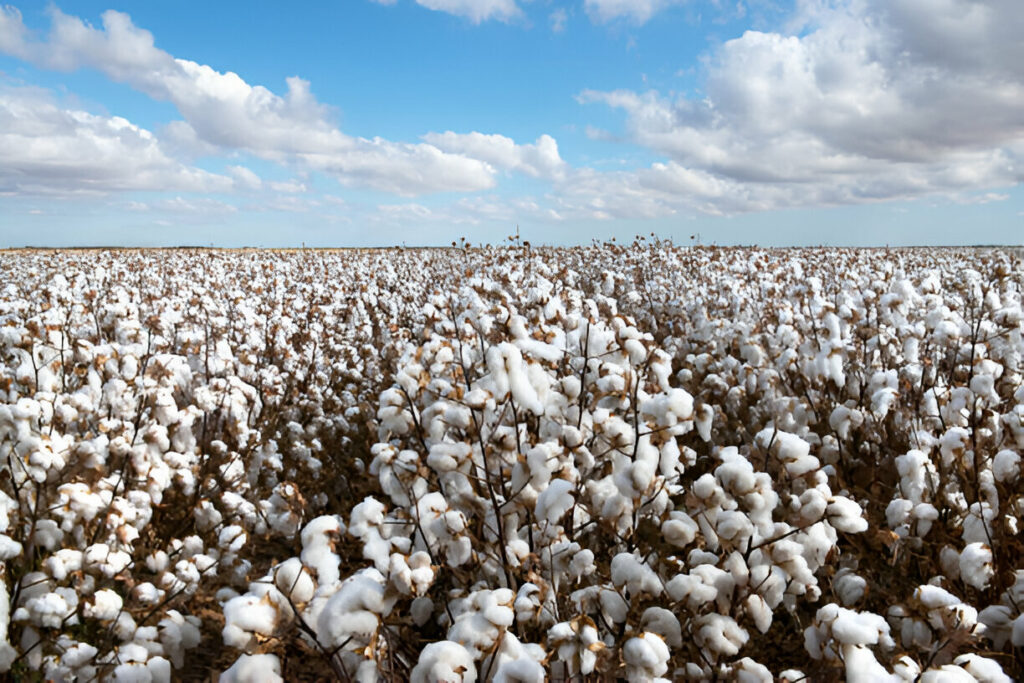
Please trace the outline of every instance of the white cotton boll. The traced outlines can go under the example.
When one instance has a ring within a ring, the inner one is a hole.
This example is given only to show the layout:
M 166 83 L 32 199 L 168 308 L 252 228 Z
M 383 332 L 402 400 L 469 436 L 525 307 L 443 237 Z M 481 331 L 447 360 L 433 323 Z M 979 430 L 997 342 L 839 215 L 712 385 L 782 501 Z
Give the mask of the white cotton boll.
M 985 635 L 991 639 L 996 649 L 1001 649 L 1010 638 L 1013 626 L 1014 617 L 1010 607 L 1003 605 L 992 605 L 979 612 L 978 621 L 986 627 Z
M 979 590 L 984 590 L 995 573 L 992 565 L 993 557 L 991 549 L 983 543 L 977 542 L 968 544 L 961 553 L 959 560 L 960 577 L 967 584 Z
M 172 671 L 171 662 L 161 656 L 155 656 L 146 661 L 146 667 L 151 677 L 152 683 L 170 683 L 172 676 Z
M 870 649 L 860 646 L 846 644 L 841 646 L 842 655 L 845 665 L 846 683 L 902 683 L 900 678 L 888 672 L 882 664 L 878 662 L 874 654 Z
M 221 530 L 218 536 L 218 547 L 226 552 L 237 553 L 245 544 L 247 540 L 247 536 L 243 528 L 237 525 L 229 525 Z
M 327 648 L 334 648 L 347 641 L 350 650 L 365 642 L 377 630 L 381 618 L 389 613 L 396 597 L 385 597 L 385 579 L 380 572 L 371 567 L 360 571 L 345 580 L 324 606 L 317 618 L 317 632 L 319 641 Z
M 123 600 L 118 594 L 111 590 L 107 589 L 102 589 L 93 594 L 92 603 L 86 603 L 83 612 L 86 617 L 105 621 L 117 618 L 123 606 Z
M 21 555 L 23 548 L 21 543 L 14 540 L 5 534 L 0 535 L 0 560 L 5 562 Z
M 537 500 L 534 513 L 538 520 L 545 520 L 550 524 L 557 524 L 575 503 L 572 492 L 575 487 L 571 482 L 563 479 L 554 479 L 540 494 Z
M 731 673 L 735 678 L 738 683 L 771 683 L 775 680 L 769 669 L 765 666 L 748 657 L 744 657 L 733 664 Z
M 742 646 L 749 640 L 749 633 L 730 617 L 712 613 L 698 618 L 695 623 L 695 639 L 698 645 L 705 650 L 718 655 L 729 656 L 737 654 Z
M 692 485 L 692 492 L 699 498 L 703 500 L 709 499 L 715 492 L 718 487 L 714 476 L 708 473 L 698 478 Z
M 311 520 L 303 529 L 301 533 L 301 540 L 303 548 L 300 556 L 302 563 L 315 571 L 320 585 L 330 585 L 338 581 L 340 577 L 339 563 L 340 559 L 333 551 L 334 544 L 345 531 L 345 526 L 337 516 L 331 515 L 326 515 Z
M 251 655 L 243 654 L 225 671 L 220 676 L 220 683 L 283 683 L 280 661 L 276 655 L 268 654 L 261 654 Z
M 867 520 L 863 518 L 863 511 L 856 502 L 843 496 L 834 496 L 828 506 L 826 512 L 829 524 L 839 531 L 850 533 L 860 533 L 866 531 L 868 527 Z
M 694 421 L 698 434 L 703 441 L 709 442 L 711 438 L 711 433 L 715 413 L 713 407 L 707 404 L 702 404 L 697 410 L 694 417 Z
M 152 675 L 144 663 L 136 662 L 129 662 L 116 666 L 109 679 L 115 683 L 152 683 Z
M 543 683 L 545 679 L 545 672 L 543 666 L 535 660 L 527 658 L 521 658 L 503 662 L 497 669 L 492 680 L 493 683 Z
M 1021 458 L 1016 452 L 1006 449 L 998 452 L 994 457 L 992 463 L 992 472 L 997 482 L 1011 484 L 1016 482 L 1020 476 L 1020 466 Z
M 662 637 L 655 633 L 645 632 L 636 637 L 629 639 L 623 647 L 622 653 L 626 668 L 627 679 L 632 682 L 643 681 L 648 681 L 667 672 L 670 655 L 669 649 Z
M 962 538 L 967 543 L 981 543 L 986 542 L 990 536 L 991 529 L 990 525 L 996 514 L 995 510 L 985 501 L 971 504 L 962 524 Z
M 629 553 L 619 553 L 611 560 L 611 578 L 614 585 L 618 587 L 625 587 L 632 598 L 646 593 L 656 597 L 661 594 L 663 586 L 657 574 L 647 565 L 634 555 Z
M 246 651 L 255 641 L 253 634 L 271 636 L 277 628 L 278 613 L 275 607 L 266 596 L 259 598 L 254 595 L 242 595 L 228 601 L 223 608 L 225 623 L 222 632 L 224 643 L 229 646 Z
M 1013 622 L 1011 632 L 1011 642 L 1014 647 L 1024 647 L 1024 613 L 1021 613 Z
M 313 597 L 316 586 L 311 576 L 298 558 L 293 557 L 278 566 L 274 572 L 274 583 L 283 595 L 287 596 L 294 602 L 300 604 L 310 601 Z
M 684 512 L 680 511 L 672 511 L 668 519 L 663 522 L 661 526 L 661 532 L 666 541 L 676 547 L 681 548 L 685 547 L 695 540 L 698 529 L 698 524 L 688 515 Z
M 588 549 L 583 549 L 573 555 L 569 565 L 569 572 L 571 577 L 577 581 L 581 578 L 593 574 L 596 570 L 596 566 L 594 563 L 595 557 L 593 552 Z
M 961 667 L 978 681 L 985 683 L 1011 683 L 1012 679 L 1007 676 L 997 661 L 972 653 L 959 656 L 954 660 L 954 664 Z
M 850 607 L 862 599 L 867 590 L 867 581 L 862 577 L 855 574 L 851 569 L 840 569 L 833 580 L 833 585 L 835 592 L 841 603 L 845 606 Z
M 649 607 L 644 612 L 641 619 L 641 629 L 659 635 L 670 648 L 678 648 L 682 646 L 682 635 L 680 623 L 675 615 L 669 610 L 658 607 Z
M 430 643 L 422 650 L 417 664 L 413 669 L 410 675 L 410 683 L 474 683 L 477 678 L 477 672 L 474 661 L 469 652 L 461 644 L 446 640 Z
M 744 600 L 744 605 L 748 614 L 754 622 L 756 628 L 762 633 L 766 633 L 770 627 L 773 619 L 773 612 L 764 599 L 759 594 L 751 594 Z
M 420 627 L 426 624 L 430 619 L 433 613 L 434 605 L 433 601 L 429 597 L 421 596 L 414 599 L 410 606 L 410 614 L 415 624 Z

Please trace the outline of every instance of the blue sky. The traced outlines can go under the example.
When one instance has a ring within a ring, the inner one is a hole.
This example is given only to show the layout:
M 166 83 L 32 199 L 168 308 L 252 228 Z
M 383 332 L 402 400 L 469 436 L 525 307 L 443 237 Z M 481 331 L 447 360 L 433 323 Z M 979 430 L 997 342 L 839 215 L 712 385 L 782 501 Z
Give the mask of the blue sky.
M 1020 244 L 1024 238 L 1024 13 L 1014 0 L 346 0 L 303 7 L 278 3 L 17 3 L 0 7 L 0 246 L 126 245 L 333 246 L 445 244 L 464 236 L 472 242 L 500 242 L 516 229 L 536 243 L 570 244 L 653 233 L 680 243 L 788 245 Z

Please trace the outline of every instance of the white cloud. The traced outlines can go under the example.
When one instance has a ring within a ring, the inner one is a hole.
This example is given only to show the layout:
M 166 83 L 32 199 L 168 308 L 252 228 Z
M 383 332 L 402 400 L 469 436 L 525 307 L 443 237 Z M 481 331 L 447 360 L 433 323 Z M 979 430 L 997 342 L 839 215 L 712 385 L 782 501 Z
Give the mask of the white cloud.
M 424 140 L 443 151 L 479 160 L 499 169 L 520 171 L 534 177 L 553 178 L 563 177 L 567 169 L 567 164 L 560 157 L 556 140 L 548 135 L 543 135 L 533 144 L 517 144 L 511 138 L 498 134 L 484 134 L 476 132 L 461 135 L 448 130 L 444 133 L 429 133 L 423 136 Z
M 237 207 L 222 201 L 206 198 L 196 198 L 188 199 L 178 196 L 173 198 L 161 200 L 154 203 L 151 207 L 159 210 L 177 213 L 204 215 L 231 214 L 237 212 Z
M 61 107 L 44 91 L 32 88 L 5 88 L 0 93 L 0 193 L 97 194 L 129 190 L 230 191 L 234 185 L 231 179 L 180 163 L 167 155 L 153 134 L 120 117 L 97 116 L 83 111 Z
M 440 11 L 455 15 L 464 17 L 477 24 L 490 19 L 495 19 L 506 22 L 520 17 L 522 13 L 515 0 L 415 0 L 417 4 L 431 10 Z M 378 4 L 389 6 L 395 4 L 397 0 L 370 0 Z
M 270 188 L 276 192 L 287 193 L 305 193 L 307 190 L 307 186 L 299 181 L 294 180 L 290 181 L 273 181 L 269 183 Z
M 552 32 L 560 33 L 565 30 L 568 20 L 568 14 L 564 8 L 558 8 L 549 14 L 549 20 Z
M 464 17 L 477 24 L 490 19 L 496 19 L 507 22 L 520 16 L 522 12 L 514 0 L 416 0 L 417 4 L 432 10 L 441 11 Z
M 1024 78 L 1015 59 L 1024 56 L 1024 13 L 1010 0 L 851 0 L 835 3 L 804 3 L 804 13 L 793 27 L 795 35 L 751 31 L 724 44 L 709 60 L 703 99 L 671 98 L 656 92 L 583 92 L 580 101 L 599 102 L 627 111 L 629 135 L 635 142 L 669 158 L 671 163 L 653 167 L 640 175 L 649 183 L 675 182 L 682 168 L 698 171 L 734 186 L 714 205 L 756 208 L 853 203 L 1006 187 L 1024 180 Z
M 227 170 L 235 181 L 236 187 L 247 190 L 259 190 L 262 186 L 262 180 L 257 174 L 247 167 L 241 166 L 229 166 Z
M 234 72 L 223 73 L 189 60 L 177 59 L 154 45 L 152 34 L 133 25 L 128 15 L 111 10 L 104 13 L 102 30 L 88 25 L 81 20 L 52 9 L 52 26 L 48 41 L 31 43 L 15 9 L 0 10 L 0 51 L 55 69 L 96 68 L 114 80 L 126 83 L 155 99 L 172 102 L 186 120 L 173 123 L 166 130 L 177 146 L 203 154 L 217 148 L 240 150 L 270 160 L 297 163 L 335 175 L 343 184 L 369 187 L 406 196 L 438 191 L 474 191 L 494 186 L 494 170 L 481 161 L 446 153 L 430 145 L 393 142 L 379 138 L 367 139 L 345 135 L 330 121 L 329 112 L 312 94 L 308 82 L 298 77 L 287 78 L 287 93 L 283 97 L 260 85 L 252 86 Z
M 644 24 L 657 13 L 673 5 L 681 4 L 686 0 L 585 0 L 584 7 L 593 21 L 604 23 L 622 19 L 638 25 Z

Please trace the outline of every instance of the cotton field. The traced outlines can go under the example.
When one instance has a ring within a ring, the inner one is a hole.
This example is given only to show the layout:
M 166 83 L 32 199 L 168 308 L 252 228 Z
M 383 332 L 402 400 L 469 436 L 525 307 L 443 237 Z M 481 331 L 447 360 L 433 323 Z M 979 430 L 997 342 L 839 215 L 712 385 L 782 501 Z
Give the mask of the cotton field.
M 1001 250 L 783 250 L 684 248 L 640 239 L 571 249 L 508 247 L 347 251 L 20 251 L 0 255 L 0 671 L 24 680 L 162 681 L 220 676 L 222 681 L 339 680 L 485 681 L 694 680 L 1007 681 L 1024 677 L 1024 488 L 1020 479 L 1024 440 L 1024 271 L 1019 255 Z

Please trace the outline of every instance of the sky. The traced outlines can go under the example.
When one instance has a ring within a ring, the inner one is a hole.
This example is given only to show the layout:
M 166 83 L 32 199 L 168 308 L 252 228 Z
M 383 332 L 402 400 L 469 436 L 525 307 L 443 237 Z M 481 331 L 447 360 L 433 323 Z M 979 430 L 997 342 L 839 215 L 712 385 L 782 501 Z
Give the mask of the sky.
M 0 4 L 0 246 L 371 246 L 503 243 L 516 233 L 536 244 L 574 244 L 652 235 L 680 244 L 881 246 L 1024 243 L 1024 14 L 1020 0 L 345 0 L 306 2 L 78 2 Z

